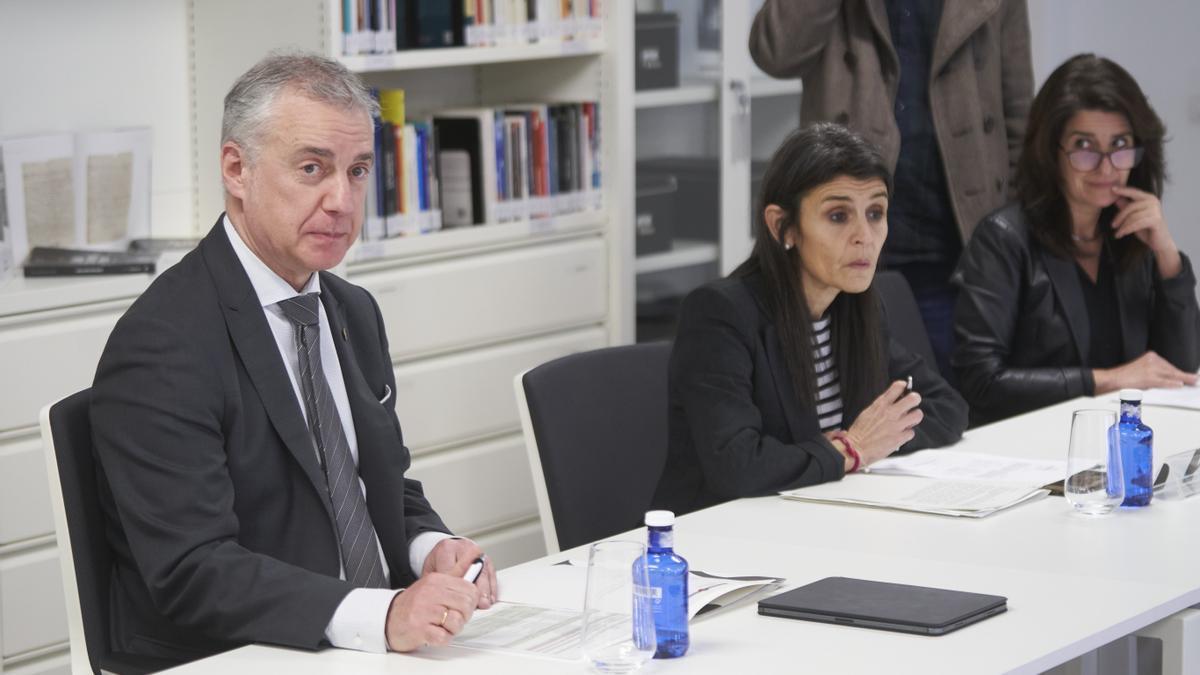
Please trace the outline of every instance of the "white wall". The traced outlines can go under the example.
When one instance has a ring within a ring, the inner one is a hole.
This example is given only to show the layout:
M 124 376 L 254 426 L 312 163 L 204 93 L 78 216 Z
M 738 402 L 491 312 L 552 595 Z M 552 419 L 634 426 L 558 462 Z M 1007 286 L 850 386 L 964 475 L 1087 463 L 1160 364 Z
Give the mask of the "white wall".
M 132 126 L 150 126 L 153 134 L 151 219 L 153 235 L 162 236 L 190 236 L 195 222 L 192 186 L 191 130 L 188 55 L 187 6 L 186 0 L 0 0 L 0 126 L 0 136 Z
M 1082 52 L 1093 52 L 1118 62 L 1134 76 L 1168 129 L 1166 152 L 1169 176 L 1163 202 L 1168 225 L 1180 247 L 1194 259 L 1200 258 L 1200 59 L 1195 52 L 1200 34 L 1200 4 L 1194 0 L 1155 0 L 1149 3 L 1126 0 L 1029 0 L 1035 80 L 1039 86 L 1054 68 L 1070 56 Z

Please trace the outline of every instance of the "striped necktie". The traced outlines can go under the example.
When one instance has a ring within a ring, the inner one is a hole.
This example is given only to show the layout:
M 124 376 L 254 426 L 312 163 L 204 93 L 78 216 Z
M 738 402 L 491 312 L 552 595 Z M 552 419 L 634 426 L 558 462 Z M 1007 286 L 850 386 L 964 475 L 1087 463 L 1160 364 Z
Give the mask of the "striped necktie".
M 299 365 L 299 378 L 309 427 L 323 467 L 338 532 L 341 556 L 346 579 L 358 587 L 387 588 L 379 555 L 376 535 L 359 482 L 359 477 L 321 362 L 319 332 L 319 299 L 317 293 L 309 293 L 282 301 L 277 304 L 294 325 Z

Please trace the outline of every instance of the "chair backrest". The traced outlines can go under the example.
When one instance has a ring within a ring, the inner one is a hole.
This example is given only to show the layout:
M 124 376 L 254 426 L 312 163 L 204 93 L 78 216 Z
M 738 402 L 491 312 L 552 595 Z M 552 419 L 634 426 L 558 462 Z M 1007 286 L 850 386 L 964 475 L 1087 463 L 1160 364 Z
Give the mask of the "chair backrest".
M 905 279 L 898 271 L 882 271 L 877 274 L 873 284 L 880 296 L 886 315 L 887 326 L 892 336 L 910 351 L 919 355 L 933 368 L 937 368 L 937 362 L 921 315 L 910 287 Z
M 552 553 L 638 527 L 650 504 L 667 456 L 667 372 L 670 343 L 651 343 L 602 349 L 574 354 L 545 363 L 515 377 L 515 386 L 547 550 Z
M 43 408 L 41 412 L 41 425 L 63 582 L 69 628 L 72 672 L 97 672 L 104 655 L 109 651 L 108 634 L 108 596 L 112 558 L 105 531 L 105 521 L 99 498 L 90 422 L 91 389 L 86 389 Z

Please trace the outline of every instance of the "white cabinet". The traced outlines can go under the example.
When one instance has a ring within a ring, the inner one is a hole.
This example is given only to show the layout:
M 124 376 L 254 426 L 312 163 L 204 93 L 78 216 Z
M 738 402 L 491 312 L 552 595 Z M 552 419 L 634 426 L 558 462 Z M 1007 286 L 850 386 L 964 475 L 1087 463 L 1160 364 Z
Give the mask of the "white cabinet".
M 66 615 L 57 550 L 52 546 L 48 546 L 0 558 L 0 652 L 5 660 L 65 643 L 67 639 Z
M 379 272 L 351 273 L 351 280 L 372 292 L 379 304 L 388 332 L 390 349 L 394 359 L 401 360 L 432 353 L 440 353 L 573 326 L 604 323 L 607 311 L 607 266 L 603 239 L 596 237 L 485 254 Z
M 522 435 L 516 434 L 496 440 L 455 449 L 414 459 L 410 476 L 421 481 L 426 495 L 445 522 L 453 531 L 471 536 L 530 519 L 536 512 L 536 504 Z
M 0 551 L 6 546 L 31 539 L 53 534 L 54 529 L 51 511 L 45 463 L 40 436 L 31 429 L 12 439 L 0 442 Z
M 126 275 L 89 279 L 70 278 L 12 279 L 0 286 L 0 426 L 0 671 L 7 673 L 66 673 L 69 668 L 65 657 L 67 633 L 62 587 L 42 444 L 37 424 L 40 407 L 90 385 L 105 341 L 123 311 L 150 281 L 149 275 Z
M 8 384 L 0 389 L 0 432 L 34 425 L 38 412 L 44 404 L 90 385 L 94 375 L 95 367 L 108 335 L 128 303 L 123 301 L 113 301 L 83 308 L 64 308 L 0 318 L 0 370 Z M 52 361 L 47 360 L 47 355 L 54 355 Z
M 520 430 L 520 424 L 511 382 L 515 375 L 544 362 L 572 353 L 602 347 L 606 336 L 598 326 L 548 336 L 404 364 L 396 368 L 396 408 L 407 445 L 415 456 L 435 451 L 466 439 L 477 439 Z

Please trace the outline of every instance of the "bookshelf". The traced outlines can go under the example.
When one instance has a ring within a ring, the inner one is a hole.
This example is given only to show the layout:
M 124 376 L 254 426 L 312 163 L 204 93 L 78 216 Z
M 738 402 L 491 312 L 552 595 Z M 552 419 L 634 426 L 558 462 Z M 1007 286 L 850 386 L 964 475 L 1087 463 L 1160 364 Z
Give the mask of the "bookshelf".
M 687 160 L 677 168 L 695 184 L 702 163 L 707 165 L 704 187 L 686 193 L 681 179 L 680 192 L 684 201 L 713 191 L 720 195 L 709 210 L 680 211 L 673 224 L 676 230 L 669 250 L 637 256 L 633 268 L 637 315 L 637 341 L 663 339 L 673 336 L 671 315 L 684 295 L 696 286 L 732 271 L 749 253 L 753 245 L 751 223 L 755 172 L 799 121 L 800 82 L 775 80 L 760 72 L 750 58 L 747 41 L 753 15 L 760 3 L 739 3 L 723 0 L 720 4 L 721 28 L 719 66 L 709 61 L 708 68 L 698 67 L 696 33 L 705 3 L 692 0 L 653 0 L 637 4 L 644 11 L 672 11 L 679 17 L 680 81 L 677 87 L 637 91 L 632 95 L 636 134 L 636 153 L 623 156 L 623 171 L 636 175 L 639 171 L 670 172 L 670 167 L 646 165 L 642 161 Z M 636 222 L 636 201 L 626 205 L 626 218 Z M 695 228 L 698 217 L 711 221 L 707 227 Z M 634 6 L 624 10 L 633 15 Z
M 672 88 L 638 91 L 635 95 L 635 106 L 639 109 L 707 103 L 716 102 L 720 95 L 717 81 L 700 81 L 682 81 L 679 86 Z M 750 79 L 750 94 L 752 98 L 785 97 L 799 96 L 802 88 L 799 80 L 777 80 L 769 77 L 757 76 Z
M 488 65 L 497 63 L 533 61 L 580 56 L 598 56 L 604 53 L 606 46 L 603 39 L 592 38 L 552 44 L 531 44 L 515 46 L 485 46 L 411 50 L 403 52 L 348 56 L 336 55 L 346 66 L 355 72 L 365 73 Z

